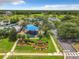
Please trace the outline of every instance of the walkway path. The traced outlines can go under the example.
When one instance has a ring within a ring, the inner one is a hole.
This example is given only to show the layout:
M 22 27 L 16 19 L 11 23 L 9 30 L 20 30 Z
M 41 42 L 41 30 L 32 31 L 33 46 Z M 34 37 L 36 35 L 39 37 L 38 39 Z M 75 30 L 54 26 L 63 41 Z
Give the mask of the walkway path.
M 5 55 L 5 53 L 0 53 L 0 55 Z
M 59 52 L 61 53 L 53 52 L 55 53 L 21 53 L 11 52 L 13 53 L 8 52 L 7 55 L 10 55 L 8 56 L 13 55 L 26 55 L 39 56 L 63 56 L 63 53 Z M 1 57 L 3 55 L 5 55 L 5 53 L 0 53 Z
M 14 43 L 14 44 L 10 52 L 6 53 L 6 54 L 3 58 L 3 59 L 7 59 L 9 55 L 13 52 L 14 52 L 15 49 L 19 39 Z
M 13 53 L 10 55 L 27 55 L 38 56 L 63 56 L 63 54 L 61 53 Z
M 14 51 L 19 40 L 19 38 L 14 44 L 11 50 L 12 53 Z
M 50 37 L 52 41 L 57 52 L 60 52 L 59 48 L 58 48 L 56 43 L 55 42 L 53 37 L 52 36 L 51 34 Z

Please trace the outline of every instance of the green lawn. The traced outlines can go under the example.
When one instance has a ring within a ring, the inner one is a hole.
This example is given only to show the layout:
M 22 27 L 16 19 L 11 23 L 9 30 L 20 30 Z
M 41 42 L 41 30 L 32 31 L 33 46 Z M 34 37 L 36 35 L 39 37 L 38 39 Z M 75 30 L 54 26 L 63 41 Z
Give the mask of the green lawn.
M 33 47 L 29 46 L 16 46 L 15 52 L 20 52 L 33 53 L 47 53 L 56 52 L 56 51 L 52 42 L 50 38 L 51 37 L 47 38 L 43 38 L 42 40 L 44 41 L 48 41 L 48 49 L 44 50 L 37 50 L 39 49 L 35 50 Z M 35 39 L 33 40 L 32 38 L 33 41 L 37 41 L 39 39 Z
M 2 52 L 6 52 L 10 51 L 13 45 L 13 42 L 9 42 L 8 39 L 4 39 L 0 40 L 0 54 Z
M 54 40 L 58 47 L 61 52 L 63 51 L 63 49 L 60 44 L 59 44 L 57 39 L 52 35 L 54 39 Z
M 12 56 L 7 59 L 64 59 L 64 57 L 62 56 Z
M 2 59 L 2 56 L 0 56 L 0 59 Z

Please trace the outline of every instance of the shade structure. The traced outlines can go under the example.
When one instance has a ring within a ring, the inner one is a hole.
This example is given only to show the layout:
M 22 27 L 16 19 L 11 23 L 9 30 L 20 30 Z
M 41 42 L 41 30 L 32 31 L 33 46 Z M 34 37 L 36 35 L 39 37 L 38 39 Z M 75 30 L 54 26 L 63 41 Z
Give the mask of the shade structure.
M 25 26 L 25 30 L 34 31 L 38 31 L 39 29 L 40 28 L 32 24 L 27 24 L 29 25 Z

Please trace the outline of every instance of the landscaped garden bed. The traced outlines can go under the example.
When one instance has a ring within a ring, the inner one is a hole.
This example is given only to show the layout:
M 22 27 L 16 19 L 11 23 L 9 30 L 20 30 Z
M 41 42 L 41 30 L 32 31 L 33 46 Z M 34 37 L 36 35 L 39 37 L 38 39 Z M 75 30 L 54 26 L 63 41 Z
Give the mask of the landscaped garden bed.
M 56 51 L 52 42 L 49 36 L 48 38 L 46 37 L 42 38 L 41 41 L 43 41 L 43 43 L 48 42 L 47 45 L 48 43 L 48 47 L 46 49 L 42 49 L 42 50 L 34 48 L 33 46 L 28 45 L 22 46 L 18 46 L 17 44 L 15 51 L 16 52 L 20 52 L 33 53 L 49 53 L 56 52 Z M 30 40 L 36 43 L 39 41 L 38 39 L 32 39 Z
M 12 56 L 7 59 L 64 59 L 64 57 L 62 56 Z
M 0 53 L 4 53 L 3 52 L 5 53 L 10 51 L 13 45 L 13 42 L 9 42 L 7 37 L 6 39 L 4 39 L 0 40 Z

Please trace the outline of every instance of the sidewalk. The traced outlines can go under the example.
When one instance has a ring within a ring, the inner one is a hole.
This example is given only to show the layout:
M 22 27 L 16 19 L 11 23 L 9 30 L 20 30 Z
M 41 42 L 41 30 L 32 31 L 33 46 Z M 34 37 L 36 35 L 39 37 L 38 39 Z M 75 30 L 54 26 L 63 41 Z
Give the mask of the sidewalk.
M 60 51 L 55 42 L 51 34 L 50 37 L 52 41 L 52 43 L 53 43 L 55 48 L 57 52 L 61 52 Z
M 63 56 L 63 54 L 61 53 L 55 53 L 57 52 L 53 53 L 15 53 L 15 52 L 10 55 L 27 55 L 38 56 Z

